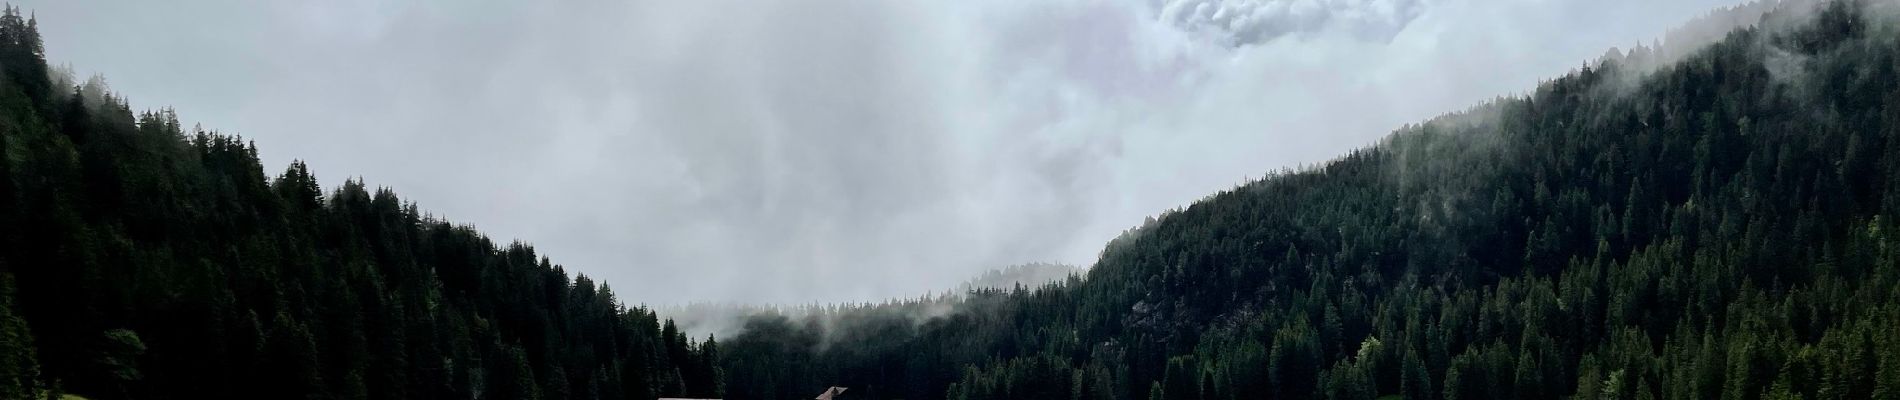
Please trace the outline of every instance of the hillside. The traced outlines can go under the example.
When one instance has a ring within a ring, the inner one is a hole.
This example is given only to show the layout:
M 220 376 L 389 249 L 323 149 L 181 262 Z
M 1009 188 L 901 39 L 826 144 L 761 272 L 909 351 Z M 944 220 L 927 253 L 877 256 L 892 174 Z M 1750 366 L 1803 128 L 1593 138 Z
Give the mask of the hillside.
M 748 322 L 746 333 L 720 343 L 730 398 L 787 398 L 831 385 L 848 386 L 861 398 L 1298 399 L 1614 398 L 1619 399 L 1900 398 L 1900 239 L 1892 216 L 1900 212 L 1900 26 L 1892 1 L 1795 2 L 1740 20 L 1753 23 L 1688 54 L 1664 54 L 1648 46 L 1617 52 L 1533 90 L 1402 129 L 1372 146 L 1314 168 L 1278 173 L 1159 216 L 1110 243 L 1085 277 L 1033 290 L 979 290 L 942 317 L 916 318 L 919 302 L 799 318 L 766 315 Z
M 1050 282 L 1039 285 L 973 284 L 965 294 L 756 314 L 731 338 L 697 340 L 648 308 L 622 306 L 609 286 L 569 273 L 524 243 L 495 243 L 472 228 L 433 217 L 391 192 L 349 179 L 327 193 L 302 162 L 267 175 L 251 142 L 182 125 L 171 111 L 134 112 L 97 78 L 83 82 L 47 65 L 35 21 L 10 8 L 0 18 L 0 399 L 71 394 L 93 399 L 300 398 L 309 399 L 648 399 L 656 397 L 806 398 L 833 385 L 852 388 L 842 398 L 973 399 L 1348 399 L 1581 398 L 1648 399 L 1900 399 L 1900 183 L 1900 6 L 1891 0 L 1796 1 L 1742 8 L 1753 15 L 1706 47 L 1669 43 L 1616 52 L 1529 91 L 1401 129 L 1374 145 L 1313 168 L 1279 172 L 1158 216 L 1107 244 L 1098 262 L 1079 277 L 1022 279 L 1005 270 L 986 282 Z
M 690 339 L 646 309 L 622 307 L 609 286 L 568 274 L 525 244 L 496 244 L 474 230 L 426 215 L 387 189 L 371 190 L 353 179 L 324 194 L 310 170 L 298 162 L 273 178 L 265 174 L 254 146 L 237 137 L 182 127 L 171 111 L 134 113 L 96 78 L 82 84 L 46 66 L 36 23 L 10 7 L 0 19 L 0 211 L 0 399 L 34 398 L 39 391 L 72 393 L 94 399 L 304 398 L 309 399 L 603 398 L 718 397 L 717 343 Z

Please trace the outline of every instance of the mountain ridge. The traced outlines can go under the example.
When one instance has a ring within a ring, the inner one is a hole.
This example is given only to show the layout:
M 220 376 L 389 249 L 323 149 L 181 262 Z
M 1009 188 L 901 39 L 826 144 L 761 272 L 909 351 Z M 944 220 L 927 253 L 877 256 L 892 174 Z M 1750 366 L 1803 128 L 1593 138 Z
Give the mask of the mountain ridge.
M 956 313 L 918 324 L 864 310 L 817 327 L 779 319 L 754 320 L 752 328 L 770 335 L 732 337 L 725 364 L 733 397 L 769 397 L 773 388 L 846 384 L 872 398 L 1377 398 L 1558 398 L 1587 393 L 1619 398 L 1881 397 L 1900 392 L 1896 346 L 1876 332 L 1895 321 L 1891 216 L 1897 209 L 1895 146 L 1894 4 L 1880 1 L 1778 2 L 1753 26 L 1740 28 L 1673 63 L 1649 62 L 1658 52 L 1641 46 L 1544 83 L 1532 91 L 1401 129 L 1374 145 L 1312 169 L 1282 172 L 1161 215 L 1111 242 L 1085 278 L 1057 287 L 974 296 Z
M 820 307 L 810 315 L 759 314 L 735 337 L 695 339 L 649 308 L 622 306 L 608 286 L 567 272 L 523 243 L 498 244 L 467 226 L 427 217 L 392 192 L 349 180 L 326 194 L 302 162 L 273 177 L 264 174 L 253 145 L 235 136 L 183 129 L 170 111 L 135 113 L 97 82 L 78 84 L 48 72 L 34 21 L 9 8 L 0 22 L 0 227 L 0 341 L 0 398 L 34 398 L 67 392 L 98 398 L 651 398 L 657 396 L 792 398 L 843 385 L 862 398 L 1276 399 L 1471 398 L 1889 398 L 1900 396 L 1900 341 L 1888 333 L 1900 316 L 1900 244 L 1892 216 L 1900 211 L 1900 35 L 1893 1 L 1777 2 L 1757 25 L 1730 31 L 1705 48 L 1683 54 L 1645 47 L 1619 52 L 1532 90 L 1400 129 L 1376 144 L 1315 167 L 1279 172 L 1160 215 L 1108 243 L 1094 268 L 1047 284 L 971 288 L 963 295 Z
M 69 393 L 96 399 L 245 398 L 367 399 L 717 397 L 721 393 L 715 339 L 691 339 L 647 308 L 623 306 L 608 286 L 567 272 L 523 243 L 498 244 L 472 228 L 427 216 L 386 188 L 374 190 L 351 178 L 326 194 L 305 164 L 296 161 L 274 178 L 262 170 L 255 145 L 236 136 L 184 128 L 170 109 L 135 113 L 97 78 L 81 83 L 48 67 L 35 21 L 9 5 L 0 17 L 0 399 L 56 398 Z

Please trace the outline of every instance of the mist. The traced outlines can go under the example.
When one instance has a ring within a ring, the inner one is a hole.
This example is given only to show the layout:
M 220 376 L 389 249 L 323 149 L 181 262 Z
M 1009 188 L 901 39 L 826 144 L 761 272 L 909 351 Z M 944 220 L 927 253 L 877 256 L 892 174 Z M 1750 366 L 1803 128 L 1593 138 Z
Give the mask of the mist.
M 1379 1 L 1152 1 L 1131 0 L 921 4 L 862 1 L 752 2 L 482 3 L 438 5 L 357 1 L 317 6 L 275 2 L 24 1 L 20 6 L 58 24 L 43 25 L 48 58 L 83 74 L 100 73 L 137 108 L 174 107 L 182 119 L 257 141 L 269 173 L 301 158 L 330 186 L 352 177 L 395 189 L 438 216 L 474 225 L 501 241 L 522 239 L 567 268 L 608 284 L 626 301 L 646 304 L 862 302 L 927 295 L 1002 266 L 1039 262 L 1088 266 L 1110 239 L 1154 214 L 1281 168 L 1318 163 L 1375 141 L 1400 126 L 1519 91 L 1596 59 L 1607 49 L 1651 42 L 1678 24 L 1735 1 Z

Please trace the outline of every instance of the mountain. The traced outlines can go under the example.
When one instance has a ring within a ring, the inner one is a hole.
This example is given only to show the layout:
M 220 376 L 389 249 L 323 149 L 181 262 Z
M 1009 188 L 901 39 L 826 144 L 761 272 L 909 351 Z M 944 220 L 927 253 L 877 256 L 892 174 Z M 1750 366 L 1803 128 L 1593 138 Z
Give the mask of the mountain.
M 690 339 L 648 309 L 623 307 L 607 285 L 570 275 L 523 243 L 496 244 L 474 230 L 425 215 L 387 189 L 371 190 L 353 179 L 324 194 L 309 169 L 297 162 L 275 178 L 264 174 L 254 146 L 237 137 L 181 127 L 172 111 L 134 113 L 97 79 L 81 84 L 46 65 L 36 23 L 10 7 L 0 18 L 0 199 L 0 399 L 23 399 L 64 392 L 96 399 L 276 398 L 281 399 L 639 398 L 720 396 L 716 341 Z
M 1348 399 L 1400 398 L 1831 399 L 1900 398 L 1900 228 L 1900 25 L 1895 1 L 1838 0 L 1755 4 L 1738 27 L 1691 51 L 1674 44 L 1619 50 L 1532 90 L 1398 130 L 1377 144 L 1313 168 L 1275 174 L 1163 214 L 1110 242 L 1086 276 L 1039 288 L 977 291 L 943 310 L 920 300 L 796 318 L 769 314 L 747 321 L 744 333 L 720 342 L 730 398 L 785 398 L 843 385 L 859 398 L 958 399 Z
M 1369 399 L 1381 398 L 1900 399 L 1900 211 L 1900 7 L 1891 0 L 1793 1 L 1752 5 L 1726 13 L 1722 31 L 1685 29 L 1709 44 L 1675 42 L 1618 51 L 1532 90 L 1398 130 L 1379 143 L 1313 168 L 1277 173 L 1154 218 L 1109 243 L 1087 272 L 1041 284 L 972 286 L 965 294 L 755 314 L 732 338 L 696 340 L 648 308 L 622 306 L 608 286 L 568 273 L 523 243 L 495 244 L 472 228 L 428 216 L 390 191 L 349 180 L 326 194 L 303 163 L 267 176 L 252 145 L 238 137 L 182 127 L 170 110 L 135 113 L 97 79 L 81 83 L 46 64 L 35 21 L 10 8 L 0 15 L 0 398 L 38 398 L 67 392 L 97 399 L 249 398 L 406 399 L 805 398 L 834 386 L 851 388 L 839 398 L 980 399 Z

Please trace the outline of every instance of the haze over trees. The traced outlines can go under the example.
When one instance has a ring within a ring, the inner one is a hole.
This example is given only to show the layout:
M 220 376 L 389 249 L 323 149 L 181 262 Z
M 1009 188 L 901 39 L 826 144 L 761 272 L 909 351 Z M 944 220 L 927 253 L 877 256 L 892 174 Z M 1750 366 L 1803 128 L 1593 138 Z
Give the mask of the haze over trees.
M 648 309 L 620 305 L 612 289 L 585 276 L 571 276 L 524 244 L 495 243 L 470 228 L 430 217 L 389 191 L 349 180 L 325 194 L 312 171 L 298 162 L 276 175 L 266 175 L 251 144 L 237 137 L 183 127 L 169 110 L 134 113 L 96 78 L 81 85 L 46 67 L 36 22 L 10 7 L 0 19 L 0 224 L 0 398 L 25 399 L 47 391 L 77 394 L 96 399 L 306 398 L 313 399 L 533 399 L 715 397 L 721 394 L 714 338 L 689 338 Z
M 697 338 L 647 308 L 622 306 L 608 286 L 567 272 L 523 243 L 494 243 L 471 228 L 431 217 L 392 193 L 350 179 L 326 194 L 301 162 L 267 175 L 250 142 L 181 125 L 170 111 L 133 112 L 98 79 L 80 83 L 46 65 L 35 22 L 8 8 L 0 20 L 0 399 L 71 393 L 98 399 L 255 398 L 358 399 L 640 399 L 673 396 L 749 399 L 806 398 L 833 385 L 852 388 L 842 398 L 975 399 L 1355 399 L 1396 398 L 1900 399 L 1900 136 L 1900 14 L 1891 0 L 1841 0 L 1768 7 L 1762 21 L 1685 55 L 1644 46 L 1610 55 L 1528 92 L 1401 129 L 1379 143 L 1321 166 L 1271 175 L 1154 218 L 1111 242 L 1088 272 L 1033 286 L 1067 267 L 1028 267 L 972 282 L 966 294 L 816 308 L 796 315 L 763 310 L 731 338 Z
M 1060 264 L 1046 263 L 1030 263 L 1011 266 L 1000 269 L 988 271 L 966 282 L 959 286 L 959 291 L 964 292 L 979 289 L 1012 289 L 1018 287 L 1037 287 L 1050 282 L 1059 282 L 1073 275 L 1079 275 L 1082 271 L 1072 266 Z
M 1892 1 L 1849 1 L 1756 6 L 1771 13 L 1696 52 L 1668 55 L 1648 46 L 1617 52 L 1531 91 L 1399 130 L 1380 143 L 1318 167 L 1275 174 L 1160 216 L 1110 243 L 1086 277 L 1031 290 L 980 290 L 943 317 L 912 323 L 908 304 L 796 320 L 772 315 L 752 320 L 744 333 L 722 343 L 728 394 L 734 398 L 774 398 L 835 384 L 870 398 L 1319 399 L 1611 398 L 1616 399 L 1900 399 L 1900 238 L 1893 218 L 1900 210 L 1900 28 Z

